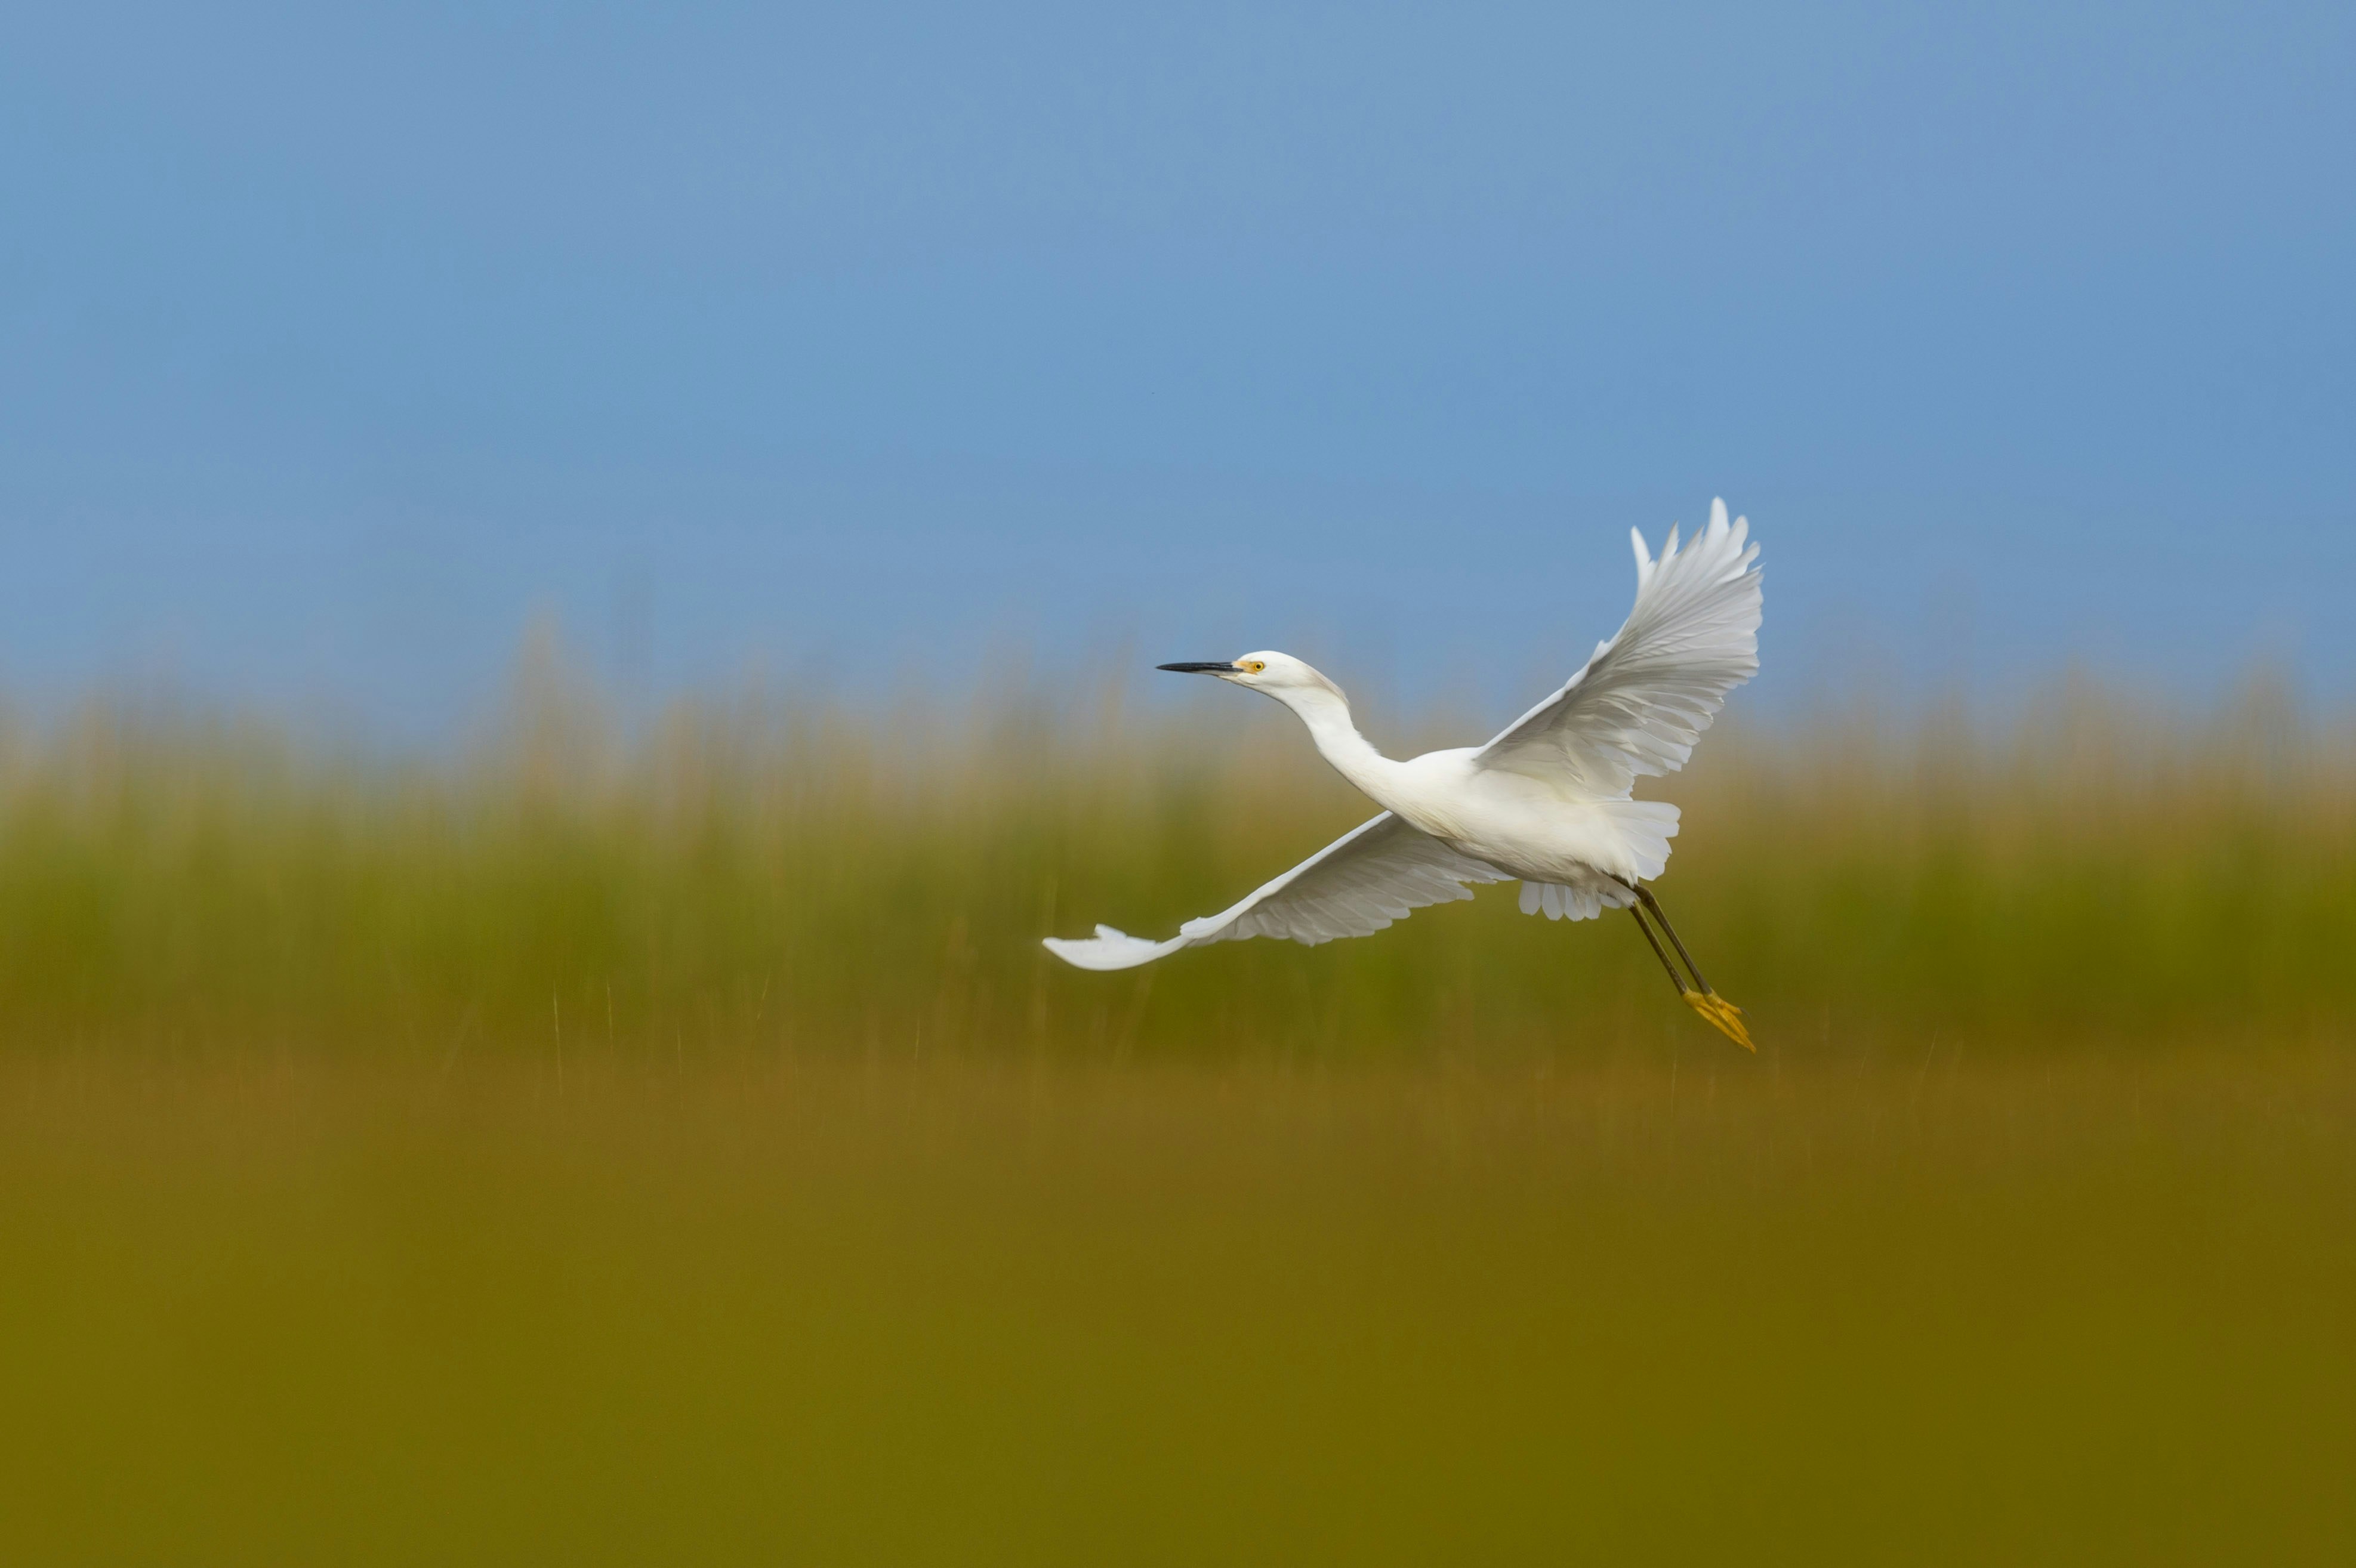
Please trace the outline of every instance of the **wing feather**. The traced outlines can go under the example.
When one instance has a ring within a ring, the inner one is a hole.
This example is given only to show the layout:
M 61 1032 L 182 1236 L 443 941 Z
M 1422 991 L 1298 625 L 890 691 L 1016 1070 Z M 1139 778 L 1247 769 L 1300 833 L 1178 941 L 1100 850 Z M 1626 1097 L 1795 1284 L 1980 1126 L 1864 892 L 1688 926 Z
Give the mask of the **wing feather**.
M 1421 906 L 1472 897 L 1467 885 L 1512 880 L 1506 872 L 1462 855 L 1385 811 L 1218 914 L 1189 921 L 1168 941 L 1157 943 L 1100 925 L 1094 939 L 1044 939 L 1049 951 L 1079 967 L 1099 970 L 1130 968 L 1191 945 L 1267 935 L 1311 944 L 1377 932 Z
M 1674 528 L 1658 560 L 1651 556 L 1639 531 L 1631 529 L 1639 578 L 1635 603 L 1626 622 L 1561 688 L 1522 716 L 1475 755 L 1475 765 L 1530 775 L 1586 799 L 1626 799 L 1637 776 L 1666 774 L 1682 767 L 1731 689 L 1755 674 L 1762 598 L 1757 545 L 1748 543 L 1747 517 L 1729 522 L 1722 500 L 1714 502 L 1709 525 L 1682 550 Z

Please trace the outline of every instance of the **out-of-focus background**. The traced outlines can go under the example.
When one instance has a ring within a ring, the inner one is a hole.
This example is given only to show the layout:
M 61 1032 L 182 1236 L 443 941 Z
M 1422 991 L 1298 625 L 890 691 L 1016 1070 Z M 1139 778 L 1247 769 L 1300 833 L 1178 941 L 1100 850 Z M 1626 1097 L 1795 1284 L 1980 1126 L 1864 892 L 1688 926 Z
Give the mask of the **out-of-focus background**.
M 1460 681 L 1505 709 L 1609 630 L 1628 590 L 1624 528 L 1697 518 L 1714 493 L 1759 519 L 1776 576 L 1762 707 L 1877 664 L 1894 680 L 2019 691 L 2069 658 L 2207 699 L 2260 658 L 2349 689 L 2352 375 L 2350 20 L 2340 5 L 1443 7 L 219 5 L 13 6 L 0 34 L 0 514 L 19 547 L 0 587 L 0 666 L 21 698 L 156 676 L 430 737 L 481 709 L 528 613 L 558 613 L 617 695 L 645 700 L 763 670 L 869 690 L 902 674 L 952 679 L 986 652 L 1100 658 L 1127 637 L 1155 652 L 1282 645 L 1416 691 Z
M 2350 439 L 2356 423 L 2356 21 L 2329 6 L 1563 9 L 214 7 L 91 5 L 0 16 L 0 1557 L 29 1562 L 1561 1560 L 2345 1561 L 2356 1281 L 2356 744 Z M 1525 919 L 1507 888 L 1339 945 L 1226 944 L 1119 976 L 1064 970 L 1036 943 L 1102 921 L 1160 933 L 1290 865 L 1366 813 L 1274 708 L 1149 666 L 1280 645 L 1327 667 L 1390 750 L 1476 741 L 1574 667 L 1627 606 L 1627 528 L 1696 523 L 1722 493 L 1766 545 L 1764 666 L 1681 775 L 1644 785 L 1687 813 L 1662 897 L 1762 1046 L 1745 1058 L 1676 1005 L 1633 928 Z

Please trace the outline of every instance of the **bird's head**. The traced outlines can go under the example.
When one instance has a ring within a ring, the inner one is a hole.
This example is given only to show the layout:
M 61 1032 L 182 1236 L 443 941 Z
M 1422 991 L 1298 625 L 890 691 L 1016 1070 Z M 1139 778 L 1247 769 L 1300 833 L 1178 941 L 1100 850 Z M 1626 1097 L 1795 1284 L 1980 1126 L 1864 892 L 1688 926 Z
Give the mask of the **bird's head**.
M 1156 667 L 1173 672 L 1206 674 L 1236 685 L 1258 690 L 1282 700 L 1293 696 L 1321 691 L 1341 699 L 1344 695 L 1335 683 L 1305 662 L 1280 652 L 1262 651 L 1244 655 L 1231 661 L 1203 661 L 1165 664 Z

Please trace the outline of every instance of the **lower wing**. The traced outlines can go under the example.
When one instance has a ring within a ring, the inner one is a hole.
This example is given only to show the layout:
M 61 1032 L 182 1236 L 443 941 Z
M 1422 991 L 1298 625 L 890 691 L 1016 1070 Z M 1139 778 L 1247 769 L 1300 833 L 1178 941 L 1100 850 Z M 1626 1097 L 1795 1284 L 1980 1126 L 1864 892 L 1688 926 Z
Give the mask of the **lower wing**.
M 1173 938 L 1156 943 L 1100 924 L 1091 939 L 1044 939 L 1046 949 L 1077 967 L 1113 971 L 1136 966 L 1189 946 L 1269 934 L 1311 944 L 1379 931 L 1421 906 L 1472 897 L 1467 885 L 1512 880 L 1507 873 L 1457 852 L 1386 811 L 1218 914 L 1186 922 Z

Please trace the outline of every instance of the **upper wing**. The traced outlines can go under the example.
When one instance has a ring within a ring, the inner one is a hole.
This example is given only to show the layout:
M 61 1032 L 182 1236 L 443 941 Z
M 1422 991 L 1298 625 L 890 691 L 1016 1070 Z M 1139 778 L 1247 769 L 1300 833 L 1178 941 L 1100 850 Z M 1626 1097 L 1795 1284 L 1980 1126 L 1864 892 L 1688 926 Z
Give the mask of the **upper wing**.
M 1637 598 L 1626 622 L 1556 694 L 1531 709 L 1475 755 L 1475 765 L 1527 773 L 1598 799 L 1625 797 L 1638 774 L 1665 774 L 1682 766 L 1730 690 L 1756 673 L 1762 592 L 1756 545 L 1747 545 L 1747 518 L 1728 522 L 1724 502 L 1714 500 L 1709 525 L 1681 552 L 1674 528 L 1657 563 L 1649 554 L 1640 532 L 1632 529 L 1639 577 Z
M 1048 950 L 1078 967 L 1108 971 L 1140 965 L 1186 946 L 1264 935 L 1285 937 L 1309 944 L 1379 931 L 1419 906 L 1472 896 L 1464 884 L 1511 880 L 1506 872 L 1463 856 L 1385 811 L 1220 913 L 1186 922 L 1174 938 L 1158 944 L 1099 924 L 1095 939 L 1044 939 Z

